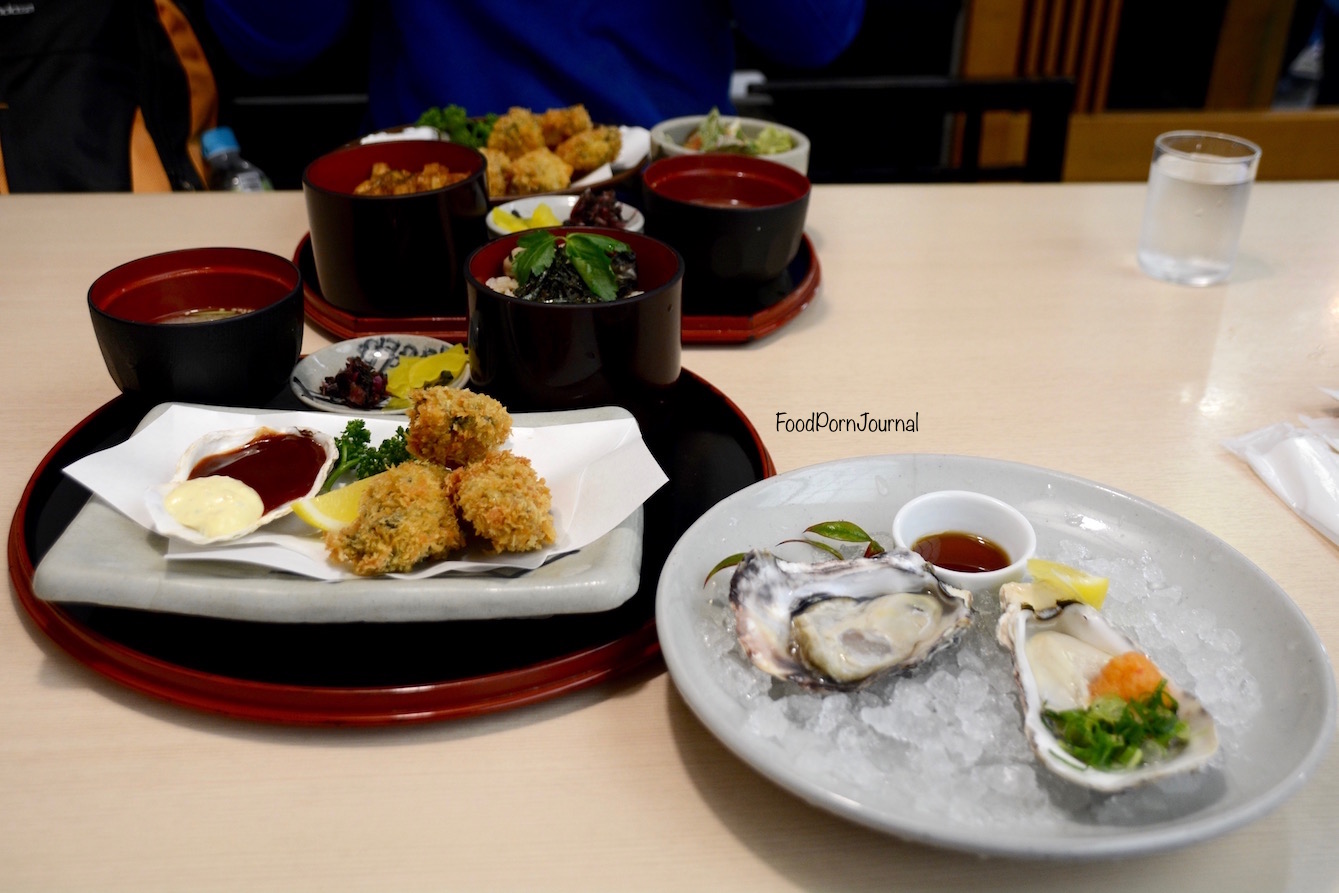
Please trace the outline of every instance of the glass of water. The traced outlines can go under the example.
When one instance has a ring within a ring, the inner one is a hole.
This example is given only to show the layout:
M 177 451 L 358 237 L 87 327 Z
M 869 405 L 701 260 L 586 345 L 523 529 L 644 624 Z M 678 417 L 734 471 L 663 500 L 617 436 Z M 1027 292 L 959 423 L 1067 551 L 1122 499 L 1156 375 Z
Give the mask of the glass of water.
M 1138 263 L 1146 273 L 1161 280 L 1195 286 L 1209 285 L 1225 279 L 1233 267 L 1251 185 L 1255 178 L 1262 149 L 1250 141 L 1226 134 L 1197 131 L 1173 131 L 1157 136 L 1149 176 L 1146 204 L 1138 251 Z

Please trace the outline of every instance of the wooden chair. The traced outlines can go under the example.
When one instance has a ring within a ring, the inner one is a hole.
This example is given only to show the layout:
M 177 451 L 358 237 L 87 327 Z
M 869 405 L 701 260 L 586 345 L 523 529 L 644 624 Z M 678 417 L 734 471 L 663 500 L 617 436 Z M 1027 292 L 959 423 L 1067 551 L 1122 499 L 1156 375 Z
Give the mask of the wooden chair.
M 867 77 L 770 81 L 750 86 L 750 92 L 763 99 L 767 117 L 802 131 L 811 139 L 810 179 L 816 182 L 890 182 L 1059 181 L 1062 174 L 1069 119 L 1076 91 L 1073 77 L 962 79 L 940 77 Z M 980 152 L 983 117 L 992 112 L 1027 113 L 1026 153 L 1021 163 L 993 166 L 982 165 Z M 933 152 L 907 151 L 913 134 L 931 134 Z

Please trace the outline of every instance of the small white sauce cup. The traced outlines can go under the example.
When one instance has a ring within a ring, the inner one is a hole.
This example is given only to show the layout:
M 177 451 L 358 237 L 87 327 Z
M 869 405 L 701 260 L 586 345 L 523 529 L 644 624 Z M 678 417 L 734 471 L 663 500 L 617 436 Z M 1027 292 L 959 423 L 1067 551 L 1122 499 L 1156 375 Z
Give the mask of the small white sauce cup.
M 990 572 L 963 572 L 933 566 L 935 574 L 945 583 L 973 591 L 998 589 L 1003 583 L 1021 580 L 1025 573 L 1027 560 L 1034 555 L 1036 548 L 1035 530 L 1029 522 L 1015 507 L 979 492 L 960 490 L 945 490 L 923 494 L 907 502 L 895 515 L 892 526 L 893 539 L 897 546 L 907 549 L 926 536 L 951 532 L 959 532 L 984 537 L 1000 547 L 1011 561 L 1006 567 Z

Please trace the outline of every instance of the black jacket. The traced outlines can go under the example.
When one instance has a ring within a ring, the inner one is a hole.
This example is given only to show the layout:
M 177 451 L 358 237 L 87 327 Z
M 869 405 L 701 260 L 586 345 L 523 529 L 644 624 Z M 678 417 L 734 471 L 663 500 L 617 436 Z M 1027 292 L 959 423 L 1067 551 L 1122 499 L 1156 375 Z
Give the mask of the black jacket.
M 218 99 L 212 71 L 186 5 L 161 0 L 0 0 L 0 192 L 109 191 L 150 191 L 204 189 L 205 167 L 199 151 L 199 134 L 217 123 Z

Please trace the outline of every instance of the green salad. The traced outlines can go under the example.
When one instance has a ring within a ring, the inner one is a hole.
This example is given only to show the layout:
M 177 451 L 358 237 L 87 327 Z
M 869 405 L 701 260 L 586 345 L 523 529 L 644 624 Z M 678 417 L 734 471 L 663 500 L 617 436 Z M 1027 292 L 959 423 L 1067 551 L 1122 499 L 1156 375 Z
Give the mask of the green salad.
M 684 142 L 683 147 L 704 152 L 732 152 L 751 155 L 770 155 L 794 149 L 794 141 L 791 136 L 774 125 L 768 123 L 755 137 L 749 138 L 743 134 L 740 120 L 736 118 L 725 118 L 720 115 L 718 108 L 713 107 L 701 125 Z

